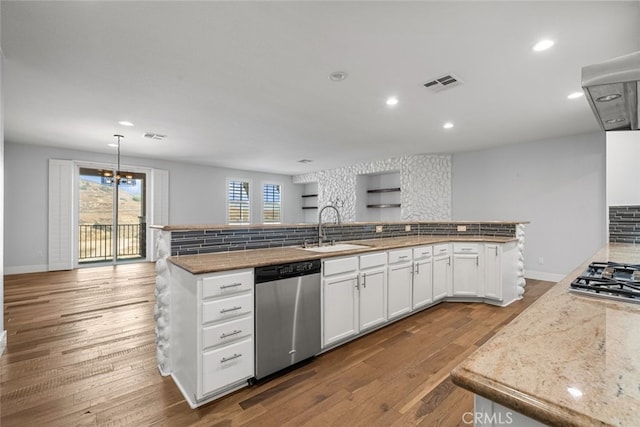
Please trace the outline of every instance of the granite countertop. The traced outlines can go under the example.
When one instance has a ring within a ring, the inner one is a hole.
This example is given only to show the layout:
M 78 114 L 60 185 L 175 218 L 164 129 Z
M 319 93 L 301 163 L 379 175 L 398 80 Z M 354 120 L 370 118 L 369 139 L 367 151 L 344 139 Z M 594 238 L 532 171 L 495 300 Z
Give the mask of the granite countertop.
M 169 261 L 175 265 L 184 269 L 193 274 L 198 274 L 245 268 L 249 268 L 284 263 L 364 253 L 376 251 L 446 242 L 476 242 L 505 243 L 516 241 L 516 237 L 472 236 L 408 236 L 406 237 L 385 238 L 342 242 L 369 246 L 367 248 L 353 249 L 327 253 L 319 253 L 305 250 L 299 247 L 289 247 L 213 253 L 196 255 L 176 256 L 170 257 Z
M 479 395 L 549 425 L 575 426 L 596 425 L 637 426 L 640 418 L 640 304 L 614 301 L 569 293 L 568 289 L 572 280 L 584 271 L 591 261 L 611 261 L 640 264 L 640 246 L 628 244 L 609 244 L 557 284 L 450 373 L 454 383 Z

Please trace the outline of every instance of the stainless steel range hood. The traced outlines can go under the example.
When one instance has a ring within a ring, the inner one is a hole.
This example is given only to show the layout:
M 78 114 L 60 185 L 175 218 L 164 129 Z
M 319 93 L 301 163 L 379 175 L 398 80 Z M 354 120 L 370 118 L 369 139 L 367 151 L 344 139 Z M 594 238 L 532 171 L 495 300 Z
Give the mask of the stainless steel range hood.
M 638 97 L 640 77 L 640 51 L 612 59 L 601 63 L 582 67 L 582 86 L 588 101 L 602 129 L 606 131 L 633 130 L 638 130 L 639 116 L 639 101 Z

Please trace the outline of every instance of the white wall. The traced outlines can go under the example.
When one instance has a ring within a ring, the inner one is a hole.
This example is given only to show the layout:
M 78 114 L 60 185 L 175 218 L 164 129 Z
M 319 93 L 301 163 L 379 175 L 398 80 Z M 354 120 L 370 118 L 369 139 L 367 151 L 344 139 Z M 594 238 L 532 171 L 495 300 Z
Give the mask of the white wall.
M 16 271 L 35 270 L 47 264 L 47 217 L 48 162 L 49 158 L 110 163 L 115 163 L 115 155 L 101 154 L 34 145 L 7 143 L 5 147 L 6 164 L 5 199 L 4 208 L 6 225 L 4 239 L 5 246 L 11 249 L 5 252 L 4 267 Z M 301 196 L 302 186 L 292 184 L 290 176 L 202 166 L 182 163 L 123 156 L 121 164 L 129 166 L 152 167 L 169 171 L 169 216 L 171 224 L 220 224 L 226 222 L 226 177 L 249 179 L 253 184 L 252 222 L 259 223 L 261 213 L 258 204 L 261 199 L 261 182 L 274 182 L 283 184 L 283 221 L 293 223 L 302 222 Z M 126 153 L 125 145 L 122 153 Z
M 596 133 L 528 143 L 515 144 L 486 150 L 453 154 L 453 165 L 453 220 L 508 220 L 531 221 L 526 227 L 525 256 L 525 266 L 528 277 L 554 280 L 569 273 L 606 244 L 605 157 L 605 133 Z
M 640 132 L 636 131 L 618 131 L 607 133 L 606 141 L 607 173 L 607 206 L 634 205 L 640 205 L 640 166 L 638 162 L 640 158 Z
M 3 206 L 4 194 L 4 100 L 3 77 L 3 68 L 4 56 L 0 47 L 0 206 Z M 2 264 L 0 264 L 0 355 L 3 353 L 6 346 L 6 332 L 4 329 L 4 279 L 4 268 Z M 4 247 L 3 243 L 4 227 L 4 212 L 0 210 L 0 261 L 4 256 Z

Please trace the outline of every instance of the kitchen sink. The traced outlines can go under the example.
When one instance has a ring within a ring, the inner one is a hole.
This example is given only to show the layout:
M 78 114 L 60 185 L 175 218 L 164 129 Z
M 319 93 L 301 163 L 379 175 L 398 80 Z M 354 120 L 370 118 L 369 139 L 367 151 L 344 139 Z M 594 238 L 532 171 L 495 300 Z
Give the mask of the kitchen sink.
M 327 245 L 325 246 L 317 247 L 301 248 L 301 249 L 314 252 L 325 253 L 336 252 L 348 250 L 362 249 L 366 249 L 370 248 L 369 246 L 354 244 L 349 244 L 345 243 L 343 244 Z

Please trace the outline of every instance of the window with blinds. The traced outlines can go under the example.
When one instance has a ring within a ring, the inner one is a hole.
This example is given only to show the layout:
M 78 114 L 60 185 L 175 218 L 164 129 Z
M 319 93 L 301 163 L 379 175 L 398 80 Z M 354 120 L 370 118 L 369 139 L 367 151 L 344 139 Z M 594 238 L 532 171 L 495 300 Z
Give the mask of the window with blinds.
M 281 186 L 278 184 L 263 184 L 263 223 L 281 223 Z
M 228 196 L 228 224 L 243 224 L 250 223 L 250 183 L 245 181 L 233 180 L 229 180 L 227 192 Z

